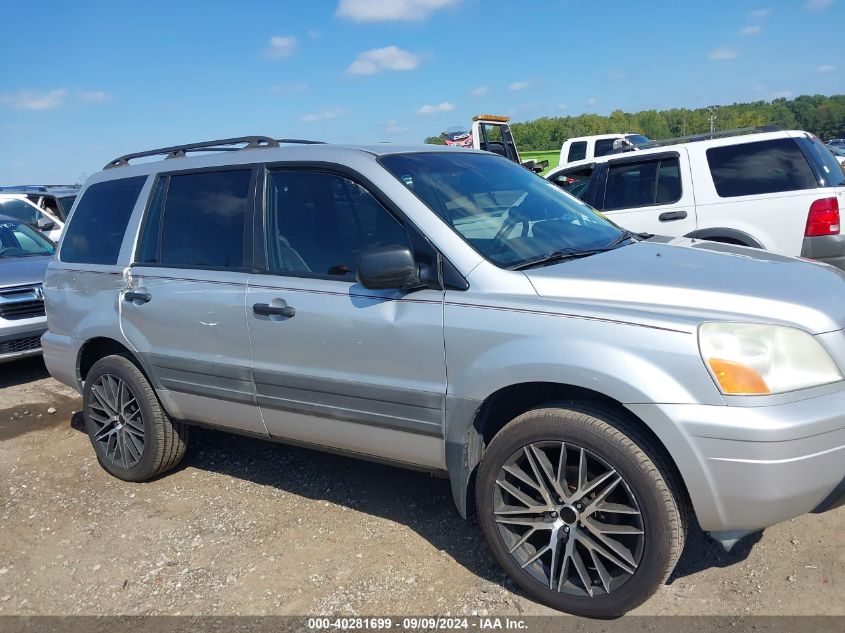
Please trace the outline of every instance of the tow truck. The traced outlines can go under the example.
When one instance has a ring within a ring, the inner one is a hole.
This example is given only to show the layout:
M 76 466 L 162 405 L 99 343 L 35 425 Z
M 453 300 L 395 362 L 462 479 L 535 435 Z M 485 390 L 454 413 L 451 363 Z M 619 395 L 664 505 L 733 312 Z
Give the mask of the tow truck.
M 496 153 L 536 173 L 542 172 L 548 165 L 548 161 L 521 160 L 509 124 L 510 117 L 490 114 L 482 114 L 472 117 L 471 133 L 460 133 L 454 129 L 441 134 L 446 144 L 455 146 L 468 147 Z

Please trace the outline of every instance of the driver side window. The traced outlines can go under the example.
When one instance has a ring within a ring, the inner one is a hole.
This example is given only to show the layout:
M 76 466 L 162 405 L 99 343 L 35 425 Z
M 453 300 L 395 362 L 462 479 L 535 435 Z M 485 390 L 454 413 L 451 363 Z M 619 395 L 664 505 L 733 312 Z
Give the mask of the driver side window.
M 284 169 L 269 172 L 267 188 L 267 219 L 268 263 L 270 272 L 302 276 L 316 276 L 354 281 L 357 258 L 362 251 L 379 246 L 411 246 L 402 224 L 363 187 L 344 177 L 326 172 Z

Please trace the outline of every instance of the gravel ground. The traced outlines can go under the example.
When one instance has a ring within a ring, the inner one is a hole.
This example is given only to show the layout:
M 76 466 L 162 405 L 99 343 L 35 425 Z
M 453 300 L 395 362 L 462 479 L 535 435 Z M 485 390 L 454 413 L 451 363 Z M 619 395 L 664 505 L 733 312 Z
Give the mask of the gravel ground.
M 521 615 L 553 613 L 517 591 L 492 560 L 475 524 L 461 520 L 454 507 L 447 481 L 424 474 L 207 430 L 196 430 L 186 459 L 177 470 L 144 485 L 114 480 L 99 467 L 81 424 L 79 396 L 50 378 L 39 358 L 0 367 L 0 614 L 332 614 Z M 822 515 L 809 515 L 771 528 L 740 543 L 730 555 L 695 531 L 671 580 L 635 613 L 688 615 L 809 614 L 845 615 L 845 508 Z

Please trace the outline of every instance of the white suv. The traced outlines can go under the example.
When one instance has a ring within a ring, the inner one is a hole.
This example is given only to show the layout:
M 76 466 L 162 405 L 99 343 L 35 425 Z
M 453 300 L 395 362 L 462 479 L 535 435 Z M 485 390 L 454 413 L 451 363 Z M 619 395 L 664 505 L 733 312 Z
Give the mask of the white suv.
M 622 133 L 618 134 L 607 134 L 579 137 L 568 139 L 562 145 L 559 164 L 565 165 L 586 159 L 591 159 L 609 154 L 614 151 L 616 141 L 621 141 L 621 145 L 627 147 L 636 147 L 651 142 L 648 138 L 642 135 L 633 133 Z
M 661 145 L 564 166 L 550 171 L 545 177 L 604 213 L 619 225 L 636 232 L 697 238 L 767 249 L 783 255 L 809 257 L 845 269 L 845 236 L 840 233 L 839 209 L 845 206 L 845 174 L 833 156 L 816 137 L 804 131 L 777 131 L 724 136 L 671 145 Z

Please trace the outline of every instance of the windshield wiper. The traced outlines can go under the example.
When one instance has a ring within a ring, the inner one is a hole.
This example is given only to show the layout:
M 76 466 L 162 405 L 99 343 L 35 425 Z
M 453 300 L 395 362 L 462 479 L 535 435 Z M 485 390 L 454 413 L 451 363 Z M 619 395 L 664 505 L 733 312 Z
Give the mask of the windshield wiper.
M 594 249 L 563 249 L 521 262 L 508 267 L 509 270 L 521 270 L 541 265 L 586 257 L 611 250 L 612 248 L 603 247 Z
M 616 238 L 605 246 L 610 247 L 616 246 L 630 239 L 640 238 L 641 234 L 634 233 L 628 230 L 623 230 L 623 232 Z

